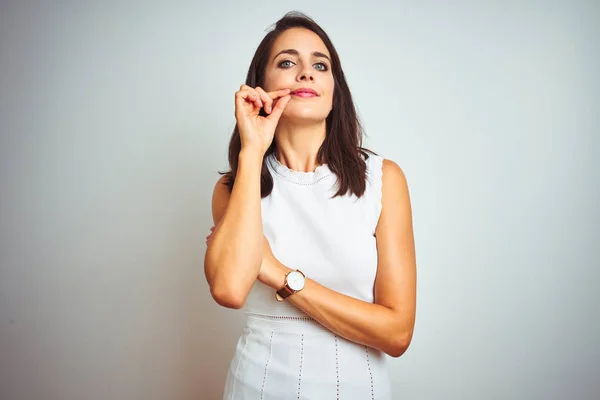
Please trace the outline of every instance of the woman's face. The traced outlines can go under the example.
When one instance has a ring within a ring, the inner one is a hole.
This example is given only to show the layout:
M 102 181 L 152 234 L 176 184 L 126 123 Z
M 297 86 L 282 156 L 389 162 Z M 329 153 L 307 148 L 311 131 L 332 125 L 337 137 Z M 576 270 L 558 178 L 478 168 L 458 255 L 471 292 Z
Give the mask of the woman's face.
M 300 28 L 291 28 L 280 34 L 273 44 L 265 72 L 265 82 L 263 87 L 267 92 L 289 88 L 292 96 L 284 111 L 282 118 L 321 121 L 325 120 L 332 108 L 334 87 L 334 81 L 331 69 L 330 55 L 325 45 L 318 35 L 308 29 Z

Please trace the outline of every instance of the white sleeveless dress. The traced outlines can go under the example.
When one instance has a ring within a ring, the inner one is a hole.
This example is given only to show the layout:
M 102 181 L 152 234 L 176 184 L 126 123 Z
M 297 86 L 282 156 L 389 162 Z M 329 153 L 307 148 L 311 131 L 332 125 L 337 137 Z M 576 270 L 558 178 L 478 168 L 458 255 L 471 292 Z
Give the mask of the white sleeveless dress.
M 273 289 L 257 281 L 249 294 L 244 309 L 247 315 L 247 321 L 239 340 L 228 371 L 223 400 L 235 400 L 340 399 L 344 400 L 391 399 L 391 389 L 388 367 L 388 356 L 380 351 L 345 339 L 328 330 L 288 301 L 276 302 Z M 307 277 L 334 291 L 368 302 L 373 302 L 373 289 L 377 268 L 377 256 L 375 230 L 381 211 L 382 183 L 382 157 L 370 154 L 367 160 L 367 186 L 365 194 L 360 198 L 350 194 L 332 199 L 336 191 L 336 175 L 324 164 L 311 173 L 294 171 L 281 164 L 273 155 L 268 155 L 267 164 L 275 183 L 272 193 L 261 201 L 263 230 L 277 259 L 289 268 L 301 270 Z

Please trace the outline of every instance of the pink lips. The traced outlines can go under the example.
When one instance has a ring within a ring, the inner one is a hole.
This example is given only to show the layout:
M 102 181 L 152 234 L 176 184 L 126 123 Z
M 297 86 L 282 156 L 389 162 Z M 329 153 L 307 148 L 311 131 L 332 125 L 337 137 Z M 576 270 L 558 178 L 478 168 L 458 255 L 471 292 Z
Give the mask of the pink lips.
M 306 98 L 312 97 L 316 97 L 317 95 L 316 91 L 312 89 L 306 88 L 300 88 L 291 92 L 290 94 L 296 96 Z

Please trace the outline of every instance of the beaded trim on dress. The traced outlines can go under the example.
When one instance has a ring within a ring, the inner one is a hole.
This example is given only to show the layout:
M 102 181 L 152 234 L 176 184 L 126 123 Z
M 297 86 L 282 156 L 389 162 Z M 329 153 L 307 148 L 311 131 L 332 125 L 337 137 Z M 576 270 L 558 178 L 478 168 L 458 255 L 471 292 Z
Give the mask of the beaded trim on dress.
M 295 171 L 280 163 L 276 158 L 275 153 L 267 154 L 267 164 L 273 172 L 285 180 L 289 182 L 301 185 L 312 185 L 334 174 L 329 168 L 327 164 L 324 164 L 317 167 L 314 172 Z

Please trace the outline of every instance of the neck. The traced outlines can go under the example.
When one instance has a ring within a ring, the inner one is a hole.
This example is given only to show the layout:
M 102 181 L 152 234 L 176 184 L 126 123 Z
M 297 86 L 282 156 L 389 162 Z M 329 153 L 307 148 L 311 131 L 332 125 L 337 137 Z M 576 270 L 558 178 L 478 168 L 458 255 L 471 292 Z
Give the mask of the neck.
M 281 164 L 294 171 L 307 172 L 313 172 L 320 165 L 317 161 L 317 155 L 320 148 L 325 139 L 326 133 L 326 121 L 319 121 L 318 123 L 304 124 L 296 124 L 280 120 L 275 134 L 276 138 L 277 147 L 275 155 Z

